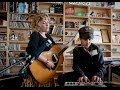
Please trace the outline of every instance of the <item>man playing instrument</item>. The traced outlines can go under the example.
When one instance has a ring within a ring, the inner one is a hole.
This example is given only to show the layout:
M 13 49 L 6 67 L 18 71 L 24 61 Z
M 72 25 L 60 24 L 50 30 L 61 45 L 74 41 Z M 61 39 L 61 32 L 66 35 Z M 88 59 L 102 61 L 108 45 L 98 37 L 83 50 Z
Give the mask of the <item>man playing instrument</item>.
M 86 26 L 84 27 L 83 27 L 78 30 L 79 34 L 79 39 L 80 37 L 81 44 L 77 45 L 73 50 L 73 72 L 70 72 L 60 75 L 57 80 L 59 85 L 62 86 L 64 86 L 65 82 L 78 82 L 82 83 L 93 82 L 97 82 L 99 83 L 103 81 L 105 72 L 104 62 L 103 58 L 103 54 L 99 47 L 96 45 L 92 43 L 93 35 L 94 31 L 92 27 Z

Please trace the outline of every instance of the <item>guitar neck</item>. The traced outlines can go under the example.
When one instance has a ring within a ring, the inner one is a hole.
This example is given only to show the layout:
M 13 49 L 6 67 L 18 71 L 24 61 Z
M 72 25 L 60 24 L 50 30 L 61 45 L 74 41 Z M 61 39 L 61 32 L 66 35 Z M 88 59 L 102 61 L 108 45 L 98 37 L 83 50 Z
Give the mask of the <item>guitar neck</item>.
M 59 57 L 68 47 L 69 46 L 65 46 L 58 54 Z
M 64 48 L 58 53 L 58 57 L 59 56 L 70 46 L 72 46 L 74 40 L 78 33 L 79 32 L 77 32 L 74 38 L 68 42 Z

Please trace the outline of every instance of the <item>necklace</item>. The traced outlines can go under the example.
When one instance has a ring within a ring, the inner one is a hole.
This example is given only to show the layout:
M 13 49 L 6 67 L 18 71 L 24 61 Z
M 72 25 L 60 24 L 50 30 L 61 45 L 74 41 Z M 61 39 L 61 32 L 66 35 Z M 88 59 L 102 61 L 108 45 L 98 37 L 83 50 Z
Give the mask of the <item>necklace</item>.
M 45 32 L 39 32 L 43 38 L 47 38 L 45 34 Z

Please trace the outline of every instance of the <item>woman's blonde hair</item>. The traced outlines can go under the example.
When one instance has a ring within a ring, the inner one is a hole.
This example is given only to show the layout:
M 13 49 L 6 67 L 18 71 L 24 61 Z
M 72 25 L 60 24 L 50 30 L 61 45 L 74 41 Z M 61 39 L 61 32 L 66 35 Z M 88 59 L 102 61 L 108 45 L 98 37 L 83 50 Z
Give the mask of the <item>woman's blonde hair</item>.
M 39 22 L 39 21 L 43 20 L 43 18 L 50 20 L 48 19 L 50 19 L 48 14 L 44 13 L 40 13 L 36 15 L 34 15 L 33 14 L 32 19 L 31 23 L 32 27 L 34 30 L 38 30 L 39 28 L 38 24 Z

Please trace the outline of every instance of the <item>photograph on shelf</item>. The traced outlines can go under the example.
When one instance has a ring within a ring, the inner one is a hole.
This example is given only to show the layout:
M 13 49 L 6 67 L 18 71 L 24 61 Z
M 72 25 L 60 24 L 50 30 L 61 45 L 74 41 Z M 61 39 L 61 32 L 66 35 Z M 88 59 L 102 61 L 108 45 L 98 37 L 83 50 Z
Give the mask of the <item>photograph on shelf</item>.
M 50 17 L 50 24 L 56 24 L 57 22 L 57 21 L 56 17 Z
M 92 43 L 102 43 L 102 39 L 101 32 L 100 30 L 94 30 L 94 35 L 93 33 L 94 37 L 92 40 Z
M 109 39 L 108 30 L 106 29 L 99 29 L 101 30 L 102 40 L 103 43 L 109 43 Z
M 65 9 L 65 14 L 68 15 L 74 15 L 75 11 L 74 7 L 68 7 L 66 8 Z
M 75 28 L 75 23 L 70 21 L 65 21 L 65 28 Z
M 113 34 L 112 37 L 112 42 L 115 43 L 120 43 L 120 35 L 118 34 Z

